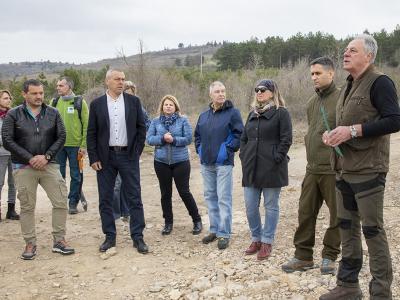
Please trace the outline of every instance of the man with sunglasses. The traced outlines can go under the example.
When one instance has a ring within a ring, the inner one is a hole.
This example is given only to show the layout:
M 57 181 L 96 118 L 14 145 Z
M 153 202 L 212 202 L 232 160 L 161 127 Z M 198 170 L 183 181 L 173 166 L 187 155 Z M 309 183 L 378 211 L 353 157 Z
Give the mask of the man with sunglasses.
M 339 95 L 339 90 L 333 82 L 334 74 L 334 65 L 331 59 L 327 57 L 321 57 L 314 60 L 310 63 L 311 78 L 316 92 L 308 101 L 307 108 L 308 129 L 305 139 L 307 158 L 306 173 L 302 185 L 301 195 L 299 200 L 298 219 L 299 224 L 294 235 L 295 255 L 291 260 L 282 266 L 283 270 L 288 273 L 310 269 L 314 267 L 313 256 L 313 248 L 315 244 L 315 227 L 318 214 L 324 201 L 328 207 L 330 215 L 328 228 L 325 233 L 323 241 L 322 260 L 320 267 L 321 274 L 335 274 L 335 262 L 340 252 L 340 241 L 339 230 L 336 217 L 335 182 L 335 173 L 332 169 L 330 163 L 331 148 L 323 144 L 321 137 L 324 131 L 335 127 L 336 106 Z

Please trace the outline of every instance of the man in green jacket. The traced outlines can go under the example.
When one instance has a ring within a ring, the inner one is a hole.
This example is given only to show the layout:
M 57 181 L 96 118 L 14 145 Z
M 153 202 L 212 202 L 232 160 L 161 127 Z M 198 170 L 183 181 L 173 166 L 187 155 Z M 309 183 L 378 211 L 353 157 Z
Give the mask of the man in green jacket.
M 69 201 L 69 214 L 74 214 L 78 213 L 77 206 L 79 202 L 81 194 L 80 188 L 81 178 L 78 162 L 78 153 L 86 156 L 86 137 L 88 121 L 88 107 L 86 101 L 80 96 L 76 96 L 73 91 L 74 83 L 69 77 L 62 77 L 57 83 L 57 87 L 58 97 L 52 100 L 51 105 L 57 108 L 65 125 L 66 131 L 66 141 L 64 147 L 57 153 L 57 161 L 60 166 L 60 172 L 65 180 L 66 174 L 66 162 L 68 158 L 69 163 L 71 180 L 70 185 L 70 189 L 68 197 Z
M 307 156 L 307 162 L 306 173 L 303 181 L 301 195 L 299 200 L 298 221 L 299 225 L 294 236 L 294 244 L 296 248 L 294 257 L 281 267 L 285 272 L 304 271 L 313 267 L 313 248 L 315 244 L 315 228 L 318 214 L 324 200 L 330 211 L 329 226 L 323 239 L 322 260 L 320 268 L 322 274 L 335 274 L 335 262 L 340 252 L 340 235 L 336 216 L 335 183 L 335 173 L 332 169 L 330 163 L 331 148 L 325 145 L 321 138 L 324 131 L 335 128 L 336 105 L 339 94 L 339 89 L 335 87 L 333 80 L 334 76 L 334 65 L 331 59 L 327 57 L 321 57 L 312 61 L 310 65 L 311 76 L 316 92 L 308 101 L 307 106 L 308 131 L 305 137 L 305 141 Z
M 389 77 L 375 69 L 374 63 L 378 47 L 376 40 L 370 35 L 364 34 L 354 38 L 345 49 L 343 59 L 343 68 L 350 73 L 346 81 L 346 88 L 342 89 L 338 101 L 336 117 L 337 126 L 333 131 L 323 133 L 323 140 L 326 145 L 336 147 L 340 145 L 343 156 L 334 155 L 332 161 L 336 174 L 336 178 L 338 217 L 342 246 L 342 259 L 339 265 L 337 277 L 337 286 L 328 293 L 321 296 L 320 300 L 349 299 L 362 299 L 362 294 L 359 284 L 358 276 L 363 264 L 363 252 L 361 238 L 361 229 L 368 248 L 370 272 L 372 276 L 369 286 L 370 299 L 392 299 L 391 285 L 393 278 L 392 263 L 387 239 L 384 227 L 383 212 L 386 175 L 389 169 L 390 133 L 400 131 L 400 110 L 395 85 Z

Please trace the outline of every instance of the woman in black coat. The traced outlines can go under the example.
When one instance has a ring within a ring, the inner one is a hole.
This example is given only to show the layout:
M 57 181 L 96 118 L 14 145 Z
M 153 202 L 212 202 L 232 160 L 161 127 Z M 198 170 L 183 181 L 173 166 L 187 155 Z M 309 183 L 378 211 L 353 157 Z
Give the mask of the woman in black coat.
M 257 259 L 261 260 L 269 257 L 272 250 L 272 246 L 279 217 L 279 196 L 282 187 L 288 185 L 288 151 L 292 143 L 292 129 L 291 118 L 275 82 L 271 80 L 264 79 L 259 82 L 255 89 L 255 100 L 246 122 L 244 131 L 241 137 L 240 156 L 242 166 L 244 193 L 246 212 L 252 237 L 252 243 L 245 252 L 248 255 L 257 253 Z M 265 218 L 264 226 L 262 226 L 259 208 L 261 192 L 264 196 Z

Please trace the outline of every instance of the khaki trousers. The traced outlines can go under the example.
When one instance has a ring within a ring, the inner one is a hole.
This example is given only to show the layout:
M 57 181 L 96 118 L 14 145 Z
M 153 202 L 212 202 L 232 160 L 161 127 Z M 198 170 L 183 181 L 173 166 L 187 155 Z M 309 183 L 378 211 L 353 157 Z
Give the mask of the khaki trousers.
M 18 192 L 17 196 L 20 202 L 20 221 L 22 234 L 26 243 L 31 243 L 36 244 L 35 219 L 35 210 L 37 195 L 37 188 L 39 183 L 45 191 L 52 204 L 52 232 L 54 243 L 64 239 L 66 229 L 67 207 L 67 188 L 65 182 L 60 173 L 58 164 L 50 163 L 43 170 L 36 170 L 32 168 L 18 169 L 13 171 L 13 174 Z

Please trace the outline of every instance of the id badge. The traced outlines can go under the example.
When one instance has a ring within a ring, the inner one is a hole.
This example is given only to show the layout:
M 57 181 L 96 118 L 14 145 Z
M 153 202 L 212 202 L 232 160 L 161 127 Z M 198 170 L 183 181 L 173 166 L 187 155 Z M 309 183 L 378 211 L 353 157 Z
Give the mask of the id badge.
M 67 113 L 69 114 L 73 114 L 74 112 L 74 107 L 72 106 L 68 107 L 67 108 Z

